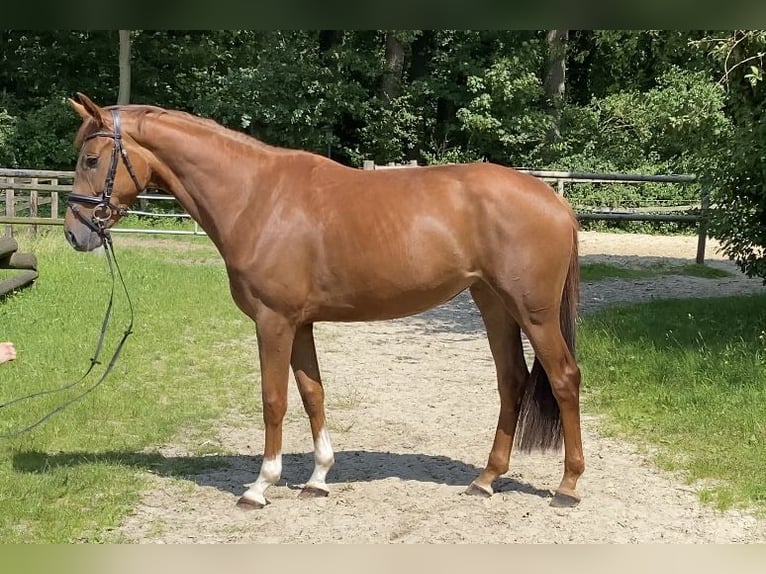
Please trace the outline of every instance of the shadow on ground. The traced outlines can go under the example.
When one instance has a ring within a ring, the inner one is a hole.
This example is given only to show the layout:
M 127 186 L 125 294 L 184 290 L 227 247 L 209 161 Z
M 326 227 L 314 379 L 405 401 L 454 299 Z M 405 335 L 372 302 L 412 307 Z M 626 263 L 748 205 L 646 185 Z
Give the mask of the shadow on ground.
M 53 454 L 37 451 L 17 452 L 13 458 L 13 469 L 20 473 L 44 474 L 59 468 L 69 468 L 94 464 L 109 464 L 131 467 L 161 476 L 187 479 L 201 486 L 213 487 L 236 496 L 242 494 L 244 485 L 254 481 L 260 468 L 262 456 L 233 455 L 165 456 L 159 453 L 139 453 L 124 451 L 57 453 Z M 343 483 L 371 482 L 390 478 L 455 486 L 466 486 L 480 474 L 481 469 L 469 464 L 440 455 L 412 454 L 352 450 L 335 452 L 336 463 L 328 477 L 328 484 Z M 295 489 L 310 476 L 313 468 L 313 453 L 283 454 L 283 479 L 278 483 Z M 504 476 L 495 483 L 495 492 L 515 491 L 544 498 L 552 497 L 550 491 L 536 488 L 529 484 Z

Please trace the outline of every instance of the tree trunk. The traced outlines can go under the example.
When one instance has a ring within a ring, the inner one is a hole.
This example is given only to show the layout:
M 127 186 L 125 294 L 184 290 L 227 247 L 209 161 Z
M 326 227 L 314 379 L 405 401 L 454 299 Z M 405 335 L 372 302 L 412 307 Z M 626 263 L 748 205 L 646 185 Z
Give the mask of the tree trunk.
M 119 82 L 118 105 L 124 105 L 130 103 L 131 71 L 131 56 L 130 51 L 131 47 L 130 34 L 130 30 L 119 30 Z
M 566 55 L 568 30 L 549 30 L 546 35 L 546 40 L 548 47 L 548 68 L 544 83 L 544 87 L 549 113 L 552 117 L 553 124 L 547 135 L 548 143 L 556 142 L 561 138 L 560 131 L 560 112 L 564 101 L 566 73 Z
M 385 69 L 381 89 L 381 94 L 384 102 L 389 102 L 399 96 L 401 92 L 402 81 L 405 53 L 405 46 L 397 36 L 395 31 L 390 30 L 385 33 Z

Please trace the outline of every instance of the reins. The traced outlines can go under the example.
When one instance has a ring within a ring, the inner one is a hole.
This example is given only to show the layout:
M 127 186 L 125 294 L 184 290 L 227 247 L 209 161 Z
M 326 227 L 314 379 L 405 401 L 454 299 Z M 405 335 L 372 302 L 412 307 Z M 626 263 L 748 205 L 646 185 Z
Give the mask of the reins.
M 134 325 L 134 308 L 114 252 L 112 239 L 106 224 L 112 215 L 112 210 L 122 214 L 128 210 L 110 203 L 118 161 L 122 158 L 131 177 L 140 193 L 141 188 L 122 143 L 119 113 L 115 110 L 111 110 L 115 132 L 97 132 L 85 138 L 108 137 L 113 139 L 114 145 L 110 165 L 101 196 L 69 195 L 68 203 L 77 217 L 85 223 L 102 238 L 105 254 L 111 277 L 110 295 L 93 357 L 90 366 L 78 380 L 55 389 L 44 390 L 14 399 L 0 405 L 0 410 L 15 404 L 43 396 L 61 392 L 80 385 L 100 362 L 99 357 L 102 352 L 113 309 L 116 279 L 119 278 L 129 306 L 129 323 L 104 371 L 98 380 L 79 394 L 50 411 L 46 415 L 29 425 L 12 433 L 0 434 L 0 438 L 7 439 L 14 438 L 32 430 L 72 404 L 82 399 L 100 386 L 112 370 Z M 78 210 L 78 204 L 94 205 L 90 221 Z
M 90 359 L 91 363 L 87 370 L 78 380 L 55 389 L 44 390 L 17 398 L 0 405 L 0 409 L 35 398 L 65 391 L 82 383 L 100 362 L 99 357 L 102 351 L 112 314 L 114 300 L 116 279 L 119 279 L 127 300 L 130 312 L 129 323 L 116 347 L 107 367 L 98 380 L 84 391 L 55 408 L 33 423 L 14 432 L 0 435 L 0 438 L 7 439 L 14 438 L 30 431 L 37 427 L 72 404 L 82 399 L 100 386 L 112 370 L 120 354 L 127 339 L 132 332 L 134 321 L 134 308 L 118 263 L 114 253 L 111 236 L 106 232 L 104 244 L 105 253 L 112 280 L 109 300 L 93 357 Z

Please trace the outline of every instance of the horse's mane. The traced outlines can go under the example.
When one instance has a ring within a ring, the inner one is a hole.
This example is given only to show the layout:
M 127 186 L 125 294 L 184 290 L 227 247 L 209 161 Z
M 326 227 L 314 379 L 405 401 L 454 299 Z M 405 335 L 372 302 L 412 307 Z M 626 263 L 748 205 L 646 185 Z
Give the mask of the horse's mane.
M 225 137 L 262 147 L 272 147 L 249 135 L 228 128 L 211 119 L 200 117 L 183 111 L 167 109 L 152 105 L 134 104 L 120 105 L 107 106 L 103 109 L 109 110 L 116 109 L 123 112 L 129 113 L 136 118 L 139 134 L 144 128 L 145 120 L 150 116 L 154 115 L 158 116 L 167 115 L 177 119 L 206 127 L 215 131 Z M 75 139 L 75 146 L 79 148 L 87 136 L 97 131 L 97 125 L 91 120 L 84 123 L 77 132 Z

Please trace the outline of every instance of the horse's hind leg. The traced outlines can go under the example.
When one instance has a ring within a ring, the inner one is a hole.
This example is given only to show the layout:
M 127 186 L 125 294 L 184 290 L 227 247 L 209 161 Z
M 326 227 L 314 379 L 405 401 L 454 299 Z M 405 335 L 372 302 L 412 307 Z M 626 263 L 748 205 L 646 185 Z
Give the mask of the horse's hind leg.
M 326 475 L 334 463 L 334 453 L 326 426 L 324 406 L 324 391 L 321 381 L 313 334 L 313 324 L 302 326 L 297 330 L 292 350 L 291 363 L 295 377 L 305 410 L 309 418 L 314 445 L 314 460 L 315 464 L 313 473 L 301 492 L 300 497 L 317 496 L 326 496 L 329 492 L 326 482 Z
M 551 506 L 574 506 L 581 500 L 576 489 L 577 482 L 584 470 L 584 460 L 581 437 L 579 398 L 581 376 L 579 368 L 561 332 L 558 314 L 547 310 L 530 314 L 530 321 L 525 326 L 525 330 L 535 350 L 536 358 L 541 364 L 547 375 L 551 390 L 558 404 L 563 432 L 565 456 L 563 477 L 554 497 Z
M 476 283 L 471 288 L 471 293 L 485 323 L 489 345 L 496 365 L 498 389 L 500 397 L 500 409 L 495 437 L 486 467 L 467 489 L 465 493 L 489 496 L 493 493 L 492 484 L 498 477 L 507 472 L 518 418 L 521 397 L 529 375 L 524 358 L 520 330 L 519 326 L 509 313 L 500 298 L 483 283 Z

